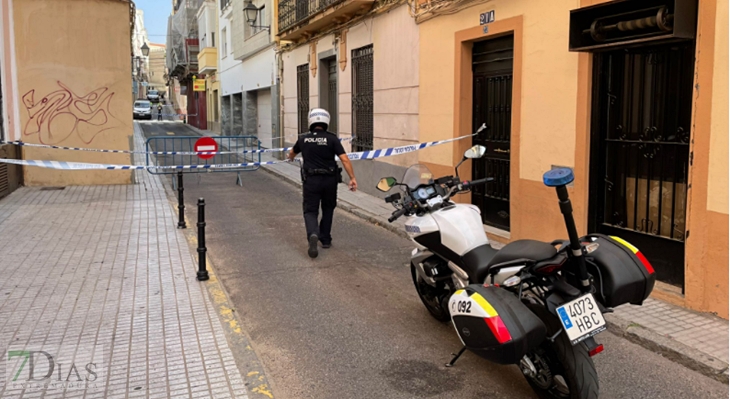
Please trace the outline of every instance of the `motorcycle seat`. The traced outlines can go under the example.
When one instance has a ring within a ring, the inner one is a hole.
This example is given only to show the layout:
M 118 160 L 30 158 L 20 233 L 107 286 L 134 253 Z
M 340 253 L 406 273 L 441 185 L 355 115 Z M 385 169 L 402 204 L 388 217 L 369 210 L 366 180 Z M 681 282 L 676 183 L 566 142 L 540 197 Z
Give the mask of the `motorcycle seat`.
M 466 253 L 462 258 L 461 266 L 462 266 L 468 275 L 471 282 L 483 282 L 486 277 L 487 276 L 490 262 L 499 251 L 493 248 L 489 244 L 485 244 L 474 249 Z
M 518 259 L 528 259 L 537 262 L 554 257 L 557 253 L 556 248 L 548 243 L 534 240 L 518 240 L 508 244 L 500 250 L 495 255 L 488 264 L 488 267 Z

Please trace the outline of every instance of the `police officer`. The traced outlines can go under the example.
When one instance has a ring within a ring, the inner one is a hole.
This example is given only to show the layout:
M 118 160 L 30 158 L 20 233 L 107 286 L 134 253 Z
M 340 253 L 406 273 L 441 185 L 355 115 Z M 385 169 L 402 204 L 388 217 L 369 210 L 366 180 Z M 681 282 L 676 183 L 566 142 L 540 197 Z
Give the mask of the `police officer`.
M 337 200 L 337 185 L 341 180 L 341 170 L 338 166 L 335 158 L 338 156 L 350 178 L 349 187 L 351 191 L 356 191 L 357 184 L 351 163 L 340 141 L 336 135 L 327 131 L 331 115 L 325 110 L 318 107 L 309 112 L 309 132 L 300 137 L 288 155 L 289 160 L 293 160 L 297 154 L 302 153 L 304 163 L 302 167 L 303 191 L 303 210 L 309 246 L 308 255 L 312 258 L 318 257 L 318 241 L 322 243 L 322 248 L 330 248 L 332 240 L 331 231 L 334 211 Z M 322 218 L 318 224 L 320 202 L 322 209 Z

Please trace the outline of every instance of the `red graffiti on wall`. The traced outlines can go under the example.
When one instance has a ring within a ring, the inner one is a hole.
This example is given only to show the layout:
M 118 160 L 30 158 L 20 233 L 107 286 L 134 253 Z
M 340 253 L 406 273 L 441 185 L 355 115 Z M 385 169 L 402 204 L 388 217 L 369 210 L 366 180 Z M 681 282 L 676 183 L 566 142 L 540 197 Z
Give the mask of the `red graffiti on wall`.
M 73 134 L 77 134 L 83 143 L 90 144 L 98 134 L 122 125 L 110 112 L 110 102 L 115 93 L 110 91 L 106 86 L 93 91 L 84 96 L 79 96 L 58 80 L 57 84 L 62 88 L 50 93 L 36 103 L 35 96 L 35 90 L 30 90 L 22 98 L 29 115 L 29 119 L 24 128 L 24 136 L 38 135 L 38 141 L 43 144 L 57 144 L 63 142 Z

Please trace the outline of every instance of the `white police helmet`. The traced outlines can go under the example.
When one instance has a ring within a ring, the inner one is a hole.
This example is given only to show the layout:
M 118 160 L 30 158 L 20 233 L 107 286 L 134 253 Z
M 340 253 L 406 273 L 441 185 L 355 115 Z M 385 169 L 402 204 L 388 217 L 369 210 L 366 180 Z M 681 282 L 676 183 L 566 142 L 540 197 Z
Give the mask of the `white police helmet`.
M 324 109 L 320 108 L 315 108 L 310 111 L 309 116 L 309 126 L 310 132 L 315 124 L 323 124 L 326 131 L 328 127 L 330 122 L 330 115 L 328 111 Z

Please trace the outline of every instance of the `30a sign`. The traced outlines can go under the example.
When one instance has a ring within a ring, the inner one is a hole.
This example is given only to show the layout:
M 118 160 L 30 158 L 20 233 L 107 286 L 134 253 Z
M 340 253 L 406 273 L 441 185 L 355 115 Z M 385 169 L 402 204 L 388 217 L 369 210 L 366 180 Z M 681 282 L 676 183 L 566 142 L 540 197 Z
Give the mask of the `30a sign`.
M 493 10 L 480 14 L 480 25 L 484 25 L 489 23 L 493 23 L 495 20 L 495 12 L 496 11 Z

